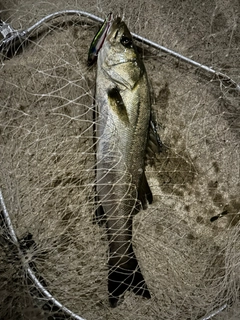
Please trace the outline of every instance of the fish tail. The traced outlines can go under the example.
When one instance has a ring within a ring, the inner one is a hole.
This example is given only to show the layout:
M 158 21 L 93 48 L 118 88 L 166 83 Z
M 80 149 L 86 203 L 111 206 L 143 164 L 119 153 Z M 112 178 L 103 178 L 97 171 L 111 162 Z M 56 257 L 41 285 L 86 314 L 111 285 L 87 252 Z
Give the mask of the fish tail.
M 137 295 L 139 295 L 149 299 L 151 298 L 151 296 L 142 274 L 136 258 L 135 254 L 133 253 L 127 264 L 128 268 L 125 265 L 124 267 L 118 266 L 112 266 L 109 270 L 108 278 L 108 282 L 109 302 L 112 307 L 116 307 L 118 305 L 118 301 L 121 295 L 123 295 L 127 290 L 131 290 Z

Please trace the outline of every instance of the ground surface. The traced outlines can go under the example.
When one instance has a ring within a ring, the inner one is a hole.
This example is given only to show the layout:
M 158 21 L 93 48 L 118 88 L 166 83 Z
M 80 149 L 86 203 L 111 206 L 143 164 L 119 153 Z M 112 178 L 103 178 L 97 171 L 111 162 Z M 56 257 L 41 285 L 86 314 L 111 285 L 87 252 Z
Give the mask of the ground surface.
M 104 229 L 92 223 L 94 207 L 94 150 L 92 146 L 92 106 L 96 68 L 89 69 L 86 64 L 87 53 L 91 41 L 98 28 L 98 24 L 84 18 L 60 18 L 51 28 L 46 27 L 38 38 L 34 38 L 21 54 L 2 62 L 0 73 L 0 185 L 18 237 L 22 237 L 30 232 L 38 246 L 38 250 L 30 251 L 29 258 L 33 258 L 51 293 L 62 303 L 85 319 L 198 319 L 231 300 L 232 307 L 217 315 L 215 319 L 239 319 L 240 309 L 239 303 L 240 245 L 239 229 L 240 193 L 239 127 L 240 119 L 239 94 L 210 76 L 164 53 L 143 46 L 144 61 L 153 92 L 153 106 L 159 126 L 159 132 L 165 148 L 152 167 L 147 167 L 147 176 L 154 195 L 154 203 L 134 218 L 134 247 L 153 298 L 147 301 L 127 292 L 123 303 L 115 309 L 109 308 L 107 296 L 107 243 Z M 71 9 L 85 10 L 103 18 L 111 11 L 124 17 L 131 31 L 141 35 L 208 66 L 227 74 L 240 84 L 240 5 L 238 0 L 192 1 L 133 1 L 132 5 L 124 1 L 65 1 L 43 2 L 10 0 L 0 2 L 0 18 L 10 23 L 17 29 L 28 27 L 47 14 L 60 10 Z M 47 319 L 48 315 L 38 308 L 28 294 L 29 290 L 23 277 L 15 255 L 8 248 L 1 254 L 0 319 Z M 224 212 L 224 217 L 210 223 L 211 218 Z

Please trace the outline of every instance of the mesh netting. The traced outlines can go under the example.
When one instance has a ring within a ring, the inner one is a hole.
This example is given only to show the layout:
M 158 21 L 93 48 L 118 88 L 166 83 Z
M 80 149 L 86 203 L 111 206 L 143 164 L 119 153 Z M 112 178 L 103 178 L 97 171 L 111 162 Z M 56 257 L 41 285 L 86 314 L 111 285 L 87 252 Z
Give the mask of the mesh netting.
M 0 151 L 0 177 L 2 193 L 24 256 L 24 261 L 30 265 L 42 283 L 52 295 L 66 307 L 85 319 L 200 319 L 227 303 L 227 308 L 213 319 L 238 319 L 240 312 L 239 297 L 240 251 L 239 220 L 240 200 L 239 126 L 240 120 L 239 93 L 225 84 L 183 62 L 149 47 L 142 46 L 143 58 L 151 85 L 153 108 L 158 124 L 158 131 L 164 146 L 163 152 L 155 157 L 154 166 L 146 166 L 146 175 L 153 194 L 153 203 L 133 218 L 133 247 L 152 298 L 145 299 L 129 291 L 125 293 L 123 302 L 113 310 L 109 305 L 107 284 L 108 274 L 108 241 L 105 227 L 93 222 L 95 206 L 95 157 L 93 106 L 96 68 L 86 66 L 87 54 L 92 39 L 98 29 L 98 24 L 80 17 L 61 17 L 53 23 L 46 25 L 19 54 L 1 63 L 0 84 Z M 29 26 L 51 12 L 67 9 L 81 9 L 105 18 L 110 11 L 123 16 L 130 30 L 226 74 L 239 84 L 240 53 L 239 22 L 240 6 L 238 1 L 195 2 L 188 0 L 178 4 L 174 1 L 136 1 L 131 5 L 123 1 L 96 1 L 91 4 L 87 1 L 73 1 L 37 2 L 12 0 L 0 3 L 0 18 L 18 29 Z M 0 271 L 0 319 L 67 319 L 67 315 L 59 311 L 37 294 L 22 265 L 17 249 L 2 227 Z

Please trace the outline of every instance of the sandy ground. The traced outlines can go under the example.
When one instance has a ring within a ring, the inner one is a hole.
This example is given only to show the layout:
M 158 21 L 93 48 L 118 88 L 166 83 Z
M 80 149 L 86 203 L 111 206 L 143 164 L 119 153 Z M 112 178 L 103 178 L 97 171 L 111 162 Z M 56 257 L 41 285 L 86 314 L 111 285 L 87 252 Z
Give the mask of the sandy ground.
M 143 57 L 152 89 L 154 109 L 159 126 L 158 130 L 165 147 L 163 153 L 157 157 L 154 167 L 147 167 L 147 176 L 154 195 L 154 203 L 135 217 L 133 243 L 152 297 L 151 301 L 145 300 L 127 292 L 123 303 L 115 309 L 109 308 L 107 294 L 107 244 L 104 228 L 92 223 L 94 208 L 94 160 L 92 110 L 96 67 L 88 68 L 86 64 L 87 52 L 92 39 L 99 25 L 85 18 L 59 18 L 53 26 L 44 28 L 42 33 L 31 41 L 23 52 L 9 60 L 2 61 L 0 73 L 0 185 L 18 237 L 23 237 L 30 231 L 37 245 L 37 249 L 29 251 L 26 260 L 34 260 L 50 292 L 62 303 L 85 319 L 198 319 L 229 301 L 233 305 L 213 319 L 239 319 L 239 254 L 240 242 L 239 233 L 240 187 L 239 152 L 240 124 L 239 94 L 210 76 L 162 52 L 143 46 Z M 240 5 L 238 0 L 192 1 L 134 1 L 131 5 L 125 1 L 68 1 L 42 2 L 9 0 L 0 2 L 0 18 L 11 23 L 14 28 L 19 29 L 29 26 L 47 14 L 60 10 L 71 9 L 85 10 L 103 18 L 111 11 L 124 17 L 131 31 L 139 34 L 208 66 L 225 73 L 240 84 L 240 21 Z M 41 309 L 38 302 L 32 299 L 15 252 L 1 239 L 2 256 L 0 264 L 0 319 L 51 319 L 48 312 Z M 227 214 L 212 223 L 210 218 L 223 212 Z

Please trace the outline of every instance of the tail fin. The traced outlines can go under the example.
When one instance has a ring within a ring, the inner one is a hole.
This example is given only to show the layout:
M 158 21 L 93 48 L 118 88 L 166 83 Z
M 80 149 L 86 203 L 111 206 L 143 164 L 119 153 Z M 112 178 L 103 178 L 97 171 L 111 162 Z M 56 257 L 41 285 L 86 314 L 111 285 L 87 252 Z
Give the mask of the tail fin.
M 136 295 L 140 295 L 146 298 L 150 299 L 151 297 L 150 293 L 144 279 L 137 261 L 135 254 L 133 253 L 128 263 L 128 269 L 125 264 L 124 268 L 119 266 L 116 267 L 114 266 L 109 269 L 108 280 L 108 284 L 109 300 L 111 307 L 116 307 L 118 303 L 119 297 L 124 294 L 128 290 L 132 290 Z

